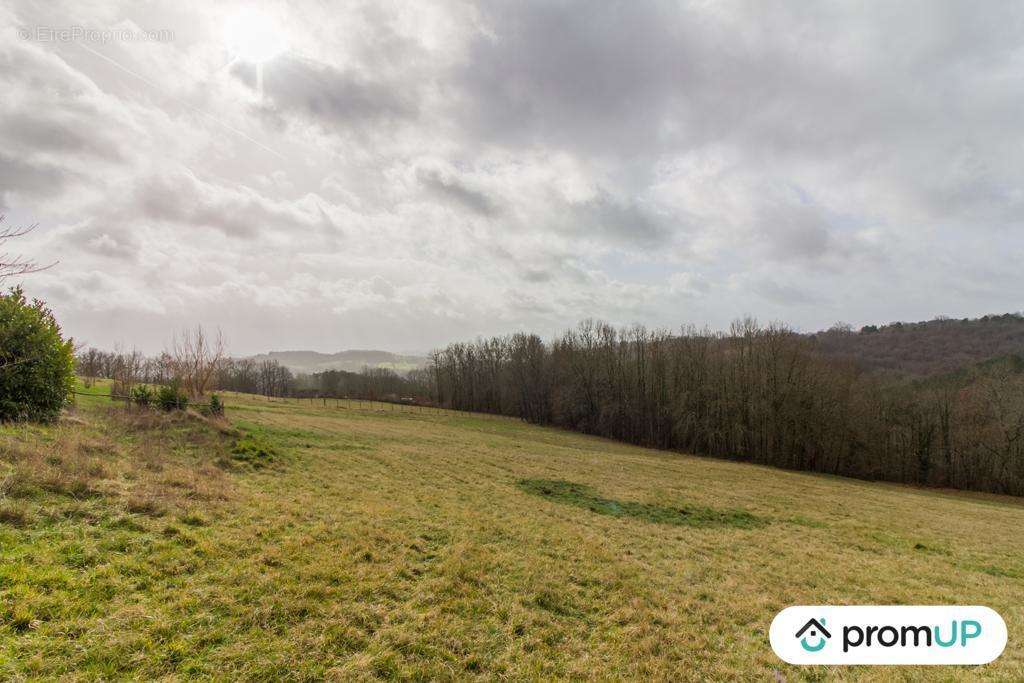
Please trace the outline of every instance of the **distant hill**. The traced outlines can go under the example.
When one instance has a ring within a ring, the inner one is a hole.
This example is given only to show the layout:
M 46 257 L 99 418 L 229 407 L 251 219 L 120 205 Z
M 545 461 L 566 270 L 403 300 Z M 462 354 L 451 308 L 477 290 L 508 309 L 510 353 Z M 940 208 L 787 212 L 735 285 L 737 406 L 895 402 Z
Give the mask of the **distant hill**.
M 1018 314 L 989 315 L 978 319 L 951 319 L 941 318 L 926 322 L 906 323 L 899 322 L 881 326 L 866 326 L 859 331 L 837 328 L 811 335 L 818 341 L 820 349 L 829 356 L 852 360 L 866 369 L 892 371 L 915 376 L 925 376 L 952 371 L 999 357 L 1024 354 L 1024 315 Z
M 275 360 L 297 373 L 311 373 L 329 370 L 342 370 L 359 373 L 364 367 L 377 368 L 388 368 L 402 373 L 423 366 L 428 362 L 426 357 L 410 355 L 403 355 L 377 350 L 348 350 L 335 353 L 323 353 L 312 351 L 296 350 L 298 351 L 273 351 L 253 357 L 258 361 L 270 359 Z

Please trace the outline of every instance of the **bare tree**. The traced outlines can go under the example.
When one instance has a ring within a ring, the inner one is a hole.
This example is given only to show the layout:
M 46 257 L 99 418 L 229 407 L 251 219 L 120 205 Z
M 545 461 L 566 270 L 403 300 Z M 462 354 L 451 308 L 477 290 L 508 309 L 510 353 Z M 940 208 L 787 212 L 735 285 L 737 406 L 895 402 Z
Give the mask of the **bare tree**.
M 184 329 L 180 335 L 175 334 L 172 343 L 172 348 L 167 354 L 173 377 L 181 382 L 182 388 L 193 398 L 201 396 L 214 387 L 213 383 L 226 360 L 225 348 L 222 334 L 218 328 L 215 338 L 210 336 L 200 324 L 191 329 Z
M 111 393 L 117 395 L 130 396 L 136 384 L 141 380 L 146 359 L 140 350 L 134 348 L 129 352 L 122 350 L 119 346 L 115 346 L 112 374 L 113 383 Z
M 0 284 L 9 277 L 22 275 L 43 270 L 52 267 L 53 263 L 43 266 L 33 261 L 25 259 L 19 256 L 0 251 Z M 4 247 L 7 241 L 23 236 L 33 231 L 38 226 L 35 224 L 21 228 L 5 227 L 1 226 L 5 219 L 5 215 L 0 215 L 0 248 Z

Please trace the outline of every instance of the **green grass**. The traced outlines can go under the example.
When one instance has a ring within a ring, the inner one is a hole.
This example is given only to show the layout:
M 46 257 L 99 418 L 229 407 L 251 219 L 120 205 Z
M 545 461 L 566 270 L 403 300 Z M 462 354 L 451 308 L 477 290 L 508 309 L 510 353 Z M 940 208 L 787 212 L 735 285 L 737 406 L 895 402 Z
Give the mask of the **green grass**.
M 234 460 L 247 463 L 255 467 L 261 467 L 272 462 L 277 455 L 276 451 L 259 433 L 247 433 L 236 439 L 231 449 L 231 456 Z
M 644 678 L 668 680 L 721 679 L 1016 680 L 1024 679 L 1024 540 L 1024 505 L 1017 499 L 844 480 L 648 450 L 494 417 L 374 406 L 257 399 L 226 395 L 228 426 L 189 417 L 138 418 L 102 398 L 83 397 L 74 423 L 0 428 L 0 607 L 0 679 L 206 678 L 276 680 Z M 1011 639 L 1002 657 L 990 666 L 957 668 L 795 668 L 776 660 L 766 635 L 774 614 L 790 604 L 982 604 L 998 610 L 1007 622 Z

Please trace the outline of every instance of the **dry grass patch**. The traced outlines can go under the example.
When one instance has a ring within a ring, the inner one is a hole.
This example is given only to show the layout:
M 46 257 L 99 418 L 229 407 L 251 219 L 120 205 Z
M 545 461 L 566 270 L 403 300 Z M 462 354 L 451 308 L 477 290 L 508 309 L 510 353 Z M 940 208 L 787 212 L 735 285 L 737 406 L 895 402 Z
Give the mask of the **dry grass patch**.
M 96 497 L 108 498 L 130 512 L 151 515 L 175 509 L 187 509 L 197 503 L 226 500 L 231 487 L 224 469 L 214 464 L 223 460 L 229 443 L 229 437 L 209 427 L 208 421 L 187 415 L 113 409 L 64 420 L 52 428 L 24 425 L 9 426 L 0 435 L 0 463 L 6 466 L 0 477 L 0 497 L 12 501 L 37 499 L 50 494 L 79 501 Z
M 10 467 L 0 482 L 0 494 L 10 498 L 26 498 L 45 492 L 64 495 L 79 499 L 99 494 L 98 484 L 110 476 L 110 469 L 102 455 L 115 448 L 112 442 L 85 433 L 78 427 L 62 425 L 44 440 L 32 438 L 35 433 L 26 427 L 18 439 L 8 440 L 0 446 L 0 458 Z
M 15 527 L 23 527 L 28 525 L 32 520 L 31 516 L 22 509 L 9 503 L 5 503 L 0 506 L 0 524 L 5 524 Z

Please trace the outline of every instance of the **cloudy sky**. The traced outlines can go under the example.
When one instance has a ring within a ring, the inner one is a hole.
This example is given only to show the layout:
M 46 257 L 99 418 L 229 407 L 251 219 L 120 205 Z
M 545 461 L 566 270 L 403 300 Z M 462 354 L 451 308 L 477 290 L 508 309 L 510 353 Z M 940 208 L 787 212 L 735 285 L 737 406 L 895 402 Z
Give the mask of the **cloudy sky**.
M 49 301 L 68 332 L 86 344 L 160 350 L 175 327 L 198 322 L 222 328 L 232 350 L 370 348 L 419 352 L 451 340 L 527 329 L 550 335 L 586 316 L 665 327 L 688 323 L 721 327 L 745 313 L 814 330 L 841 320 L 857 324 L 1024 309 L 1024 4 L 1017 2 L 571 2 L 300 2 L 235 5 L 204 2 L 3 2 L 0 9 L 0 210 L 11 224 L 40 224 L 16 249 L 57 266 L 24 281 L 29 293 Z

